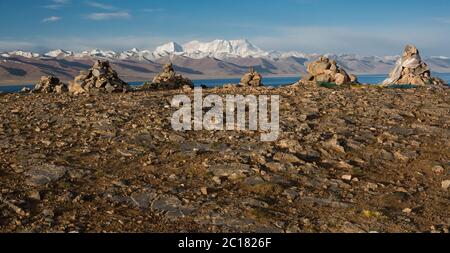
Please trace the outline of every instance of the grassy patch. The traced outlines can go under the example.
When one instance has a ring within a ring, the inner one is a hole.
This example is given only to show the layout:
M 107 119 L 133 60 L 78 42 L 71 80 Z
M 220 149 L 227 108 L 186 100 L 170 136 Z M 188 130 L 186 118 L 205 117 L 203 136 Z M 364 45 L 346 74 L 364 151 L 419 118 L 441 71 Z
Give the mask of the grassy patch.
M 335 83 L 331 82 L 317 82 L 317 84 L 321 87 L 333 89 L 337 89 L 335 88 L 341 87 Z
M 387 88 L 396 89 L 412 89 L 420 87 L 416 85 L 411 85 L 407 84 L 409 85 L 391 85 L 387 86 Z

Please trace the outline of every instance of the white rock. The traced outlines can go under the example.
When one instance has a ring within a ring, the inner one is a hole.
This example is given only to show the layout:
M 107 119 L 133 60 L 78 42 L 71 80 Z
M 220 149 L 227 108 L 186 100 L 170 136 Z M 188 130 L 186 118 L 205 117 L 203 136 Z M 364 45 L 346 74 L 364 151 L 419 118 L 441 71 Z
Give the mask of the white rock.
M 406 208 L 402 210 L 403 213 L 410 214 L 412 211 L 412 209 L 410 208 Z
M 350 181 L 352 180 L 352 175 L 344 175 L 341 177 L 343 180 Z
M 448 190 L 450 187 L 450 180 L 445 180 L 443 181 L 442 182 L 442 187 L 444 190 Z

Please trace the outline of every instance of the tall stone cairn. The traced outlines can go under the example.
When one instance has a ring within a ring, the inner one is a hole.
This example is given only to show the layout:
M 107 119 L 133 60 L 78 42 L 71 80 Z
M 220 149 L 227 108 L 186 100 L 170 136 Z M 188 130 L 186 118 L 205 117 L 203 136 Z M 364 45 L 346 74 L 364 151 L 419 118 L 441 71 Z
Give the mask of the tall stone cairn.
M 150 85 L 144 88 L 161 89 L 174 89 L 189 88 L 193 88 L 194 86 L 193 82 L 189 79 L 185 78 L 181 75 L 177 75 L 175 71 L 172 63 L 170 63 L 163 66 L 163 72 L 159 74 L 155 77 Z
M 308 74 L 304 76 L 300 82 L 301 84 L 322 83 L 336 83 L 337 85 L 350 84 L 358 84 L 357 76 L 350 74 L 350 75 L 343 69 L 338 66 L 336 61 L 323 56 L 316 61 L 309 63 L 307 67 Z
M 103 61 L 97 60 L 93 67 L 86 72 L 82 71 L 71 83 L 69 87 L 69 92 L 76 94 L 96 92 L 105 92 L 109 93 L 122 92 L 126 92 L 130 90 L 130 86 L 125 82 L 120 79 L 116 71 L 112 69 L 108 61 Z
M 419 51 L 414 45 L 407 45 L 404 50 L 402 57 L 397 62 L 395 67 L 392 71 L 387 79 L 383 83 L 384 86 L 391 85 L 416 85 L 420 86 L 431 85 L 444 85 L 445 81 L 439 78 L 433 77 L 431 75 L 431 71 L 427 64 L 422 61 Z
M 262 75 L 260 74 L 252 68 L 251 68 L 249 73 L 246 73 L 242 78 L 240 82 L 240 85 L 243 86 L 247 86 L 256 87 L 263 86 L 262 81 Z
M 40 80 L 35 86 L 33 92 L 36 93 L 61 93 L 68 92 L 68 88 L 67 85 L 61 82 L 60 79 L 54 76 L 42 76 Z

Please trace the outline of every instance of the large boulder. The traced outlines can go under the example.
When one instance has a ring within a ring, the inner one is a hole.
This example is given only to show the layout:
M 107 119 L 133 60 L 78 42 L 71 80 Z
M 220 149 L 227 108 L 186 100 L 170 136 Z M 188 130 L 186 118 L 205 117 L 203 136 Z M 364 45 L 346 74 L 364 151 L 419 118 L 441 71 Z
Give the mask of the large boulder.
M 312 62 L 308 64 L 307 69 L 308 73 L 304 76 L 300 82 L 301 84 L 320 83 L 336 83 L 337 85 L 350 84 L 357 84 L 358 81 L 355 75 L 350 75 L 343 69 L 338 66 L 336 61 L 330 59 L 326 57 L 321 57 L 316 61 Z
M 68 88 L 67 85 L 61 82 L 60 79 L 54 76 L 42 76 L 39 82 L 37 83 L 36 84 L 34 89 L 33 92 L 38 93 L 59 93 L 68 92 Z
M 433 77 L 431 75 L 431 71 L 427 64 L 422 61 L 419 51 L 414 45 L 407 45 L 404 50 L 402 57 L 398 60 L 395 67 L 391 72 L 388 77 L 383 83 L 384 86 L 391 85 L 416 85 L 420 86 L 431 85 L 443 85 L 446 83 L 442 79 Z
M 323 57 L 318 61 L 313 62 L 309 64 L 308 63 L 307 70 L 311 75 L 316 76 L 320 75 L 325 73 L 326 70 L 330 70 L 332 66 L 329 59 L 325 57 Z
M 252 68 L 249 73 L 247 73 L 241 78 L 240 85 L 243 86 L 247 86 L 256 87 L 263 86 L 262 81 L 262 75 L 260 74 Z
M 163 66 L 163 72 L 157 75 L 153 80 L 153 82 L 145 87 L 143 88 L 164 89 L 172 89 L 189 88 L 193 88 L 194 86 L 193 82 L 191 80 L 180 75 L 177 75 L 173 67 L 173 66 L 172 62 Z
M 70 92 L 76 94 L 95 92 L 105 92 L 109 93 L 120 92 L 126 92 L 130 90 L 130 86 L 119 78 L 117 72 L 112 69 L 108 61 L 103 61 L 97 60 L 93 67 L 86 72 L 82 71 L 79 75 L 75 77 L 74 81 L 70 83 L 69 90 Z

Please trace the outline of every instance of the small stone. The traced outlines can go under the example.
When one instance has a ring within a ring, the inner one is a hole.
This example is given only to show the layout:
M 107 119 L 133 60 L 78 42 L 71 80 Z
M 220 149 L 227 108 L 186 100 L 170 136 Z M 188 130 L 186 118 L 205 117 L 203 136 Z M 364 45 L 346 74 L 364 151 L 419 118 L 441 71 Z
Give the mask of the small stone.
M 365 187 L 365 190 L 372 190 L 372 191 L 377 189 L 378 187 L 379 186 L 375 183 L 368 182 Z
M 208 191 L 207 187 L 201 187 L 201 189 L 200 190 L 203 195 L 208 195 Z
M 352 175 L 344 175 L 341 177 L 343 180 L 350 181 L 352 180 Z
M 450 187 L 450 180 L 446 180 L 442 181 L 442 185 L 441 183 L 443 189 L 446 190 L 448 190 Z
M 329 141 L 325 143 L 325 147 L 326 146 L 330 148 L 334 151 L 340 153 L 345 153 L 345 149 L 339 144 L 338 137 L 337 135 L 334 135 Z
M 215 176 L 211 179 L 215 182 L 215 183 L 220 184 L 222 183 L 221 179 L 219 177 Z
M 52 142 L 47 140 L 42 140 L 41 142 L 46 146 L 50 146 Z
M 278 144 L 279 147 L 282 148 L 287 149 L 295 147 L 300 146 L 300 144 L 297 140 L 289 139 L 282 139 L 284 140 L 280 140 L 280 142 Z M 306 120 L 306 117 L 305 118 Z
M 408 208 L 406 208 L 402 210 L 403 213 L 410 214 L 412 211 L 412 209 Z
M 434 166 L 432 169 L 433 172 L 438 174 L 442 174 L 444 172 L 444 168 L 441 166 Z
M 284 165 L 280 163 L 270 162 L 272 163 L 267 163 L 266 166 L 271 172 L 275 172 L 276 174 L 276 172 L 285 171 L 286 169 Z
M 284 194 L 289 200 L 293 200 L 299 196 L 299 195 L 296 189 L 287 189 L 283 192 L 283 196 Z
M 41 199 L 40 193 L 37 191 L 31 191 L 28 196 L 31 200 L 33 200 L 40 201 Z
M 339 169 L 351 169 L 354 167 L 346 162 L 342 161 L 338 162 L 340 163 L 337 163 L 336 167 Z
M 297 156 L 287 153 L 285 153 L 279 152 L 275 154 L 273 158 L 276 162 L 277 161 L 285 163 L 300 163 L 301 161 Z
M 48 209 L 44 209 L 42 213 L 45 217 L 49 217 L 50 218 L 54 217 L 54 212 L 52 210 Z

